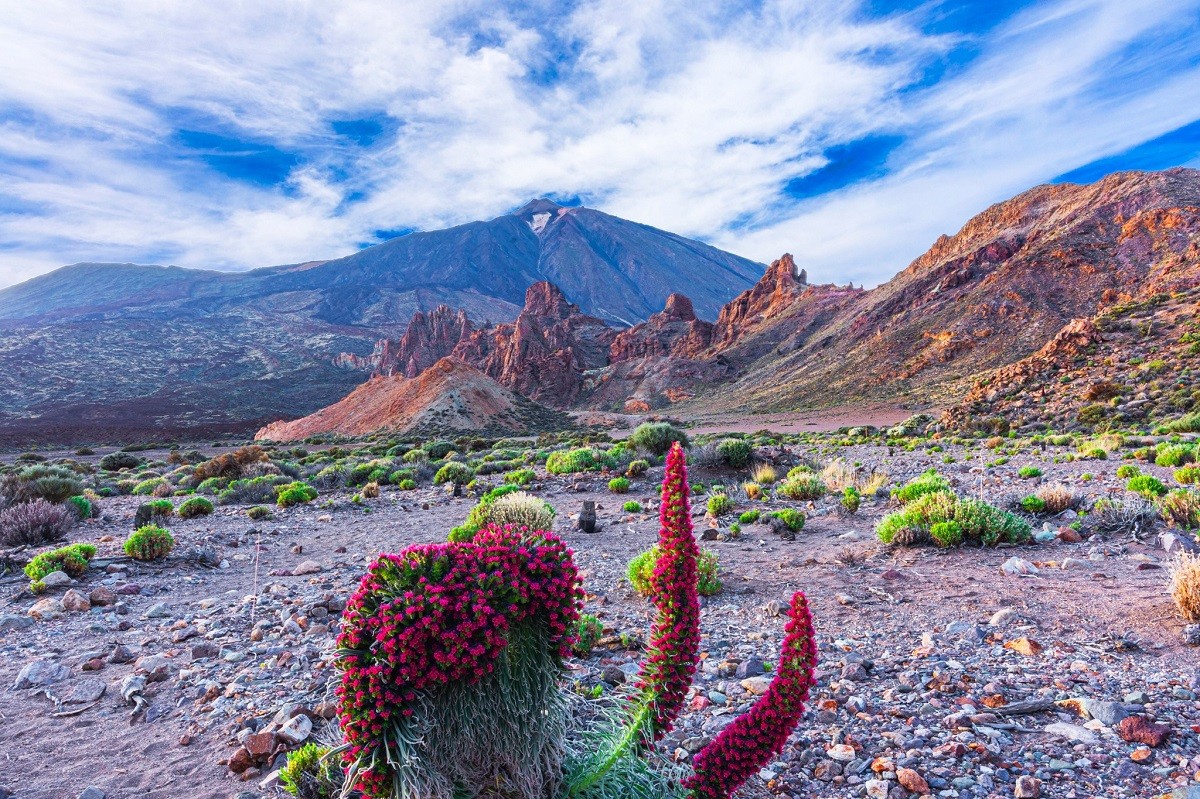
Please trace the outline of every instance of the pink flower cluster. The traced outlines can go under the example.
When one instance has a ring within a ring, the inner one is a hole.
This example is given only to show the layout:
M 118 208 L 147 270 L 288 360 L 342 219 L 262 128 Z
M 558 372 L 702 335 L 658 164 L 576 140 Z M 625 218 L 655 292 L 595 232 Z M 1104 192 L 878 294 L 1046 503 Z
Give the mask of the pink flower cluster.
M 569 653 L 583 597 L 571 551 L 552 533 L 489 524 L 469 542 L 415 545 L 397 554 L 383 554 L 371 565 L 344 612 L 344 627 L 338 639 L 343 675 L 338 691 L 340 722 L 349 747 L 344 756 L 348 765 L 361 759 L 370 766 L 360 771 L 356 788 L 369 797 L 390 796 L 391 774 L 384 751 L 386 730 L 399 719 L 413 714 L 416 702 L 442 686 L 455 682 L 473 683 L 493 672 L 512 625 L 532 618 L 545 625 L 561 659 Z
M 684 704 L 698 661 L 700 638 L 700 609 L 697 591 L 697 561 L 699 553 L 691 522 L 685 453 L 679 443 L 675 443 L 668 455 L 661 497 L 659 546 L 660 554 L 650 583 L 658 613 L 652 628 L 647 657 L 642 665 L 636 685 L 638 702 L 652 705 L 651 731 L 654 740 L 658 740 L 669 731 Z
M 724 729 L 715 740 L 697 754 L 694 761 L 694 773 L 683 781 L 683 785 L 695 799 L 727 799 L 749 778 L 780 752 L 804 711 L 804 703 L 812 686 L 817 654 L 813 624 L 804 593 L 798 592 L 792 596 L 789 621 L 786 626 L 780 662 L 777 673 L 766 694 L 754 704 L 750 710 Z

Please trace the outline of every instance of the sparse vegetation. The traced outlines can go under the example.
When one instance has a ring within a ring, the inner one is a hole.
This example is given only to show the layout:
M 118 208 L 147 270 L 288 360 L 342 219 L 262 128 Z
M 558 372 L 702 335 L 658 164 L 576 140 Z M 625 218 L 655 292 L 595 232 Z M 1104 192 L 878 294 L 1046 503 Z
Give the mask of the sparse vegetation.
M 154 561 L 167 557 L 174 548 L 175 541 L 168 529 L 153 525 L 147 525 L 139 528 L 128 537 L 124 543 L 123 548 L 126 554 L 133 559 L 141 561 Z

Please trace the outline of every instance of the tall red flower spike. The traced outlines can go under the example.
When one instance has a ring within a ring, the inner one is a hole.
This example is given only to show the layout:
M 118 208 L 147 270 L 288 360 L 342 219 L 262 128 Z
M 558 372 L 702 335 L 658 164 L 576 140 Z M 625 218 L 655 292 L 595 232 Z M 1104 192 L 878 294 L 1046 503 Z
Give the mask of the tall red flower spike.
M 694 761 L 694 773 L 682 782 L 694 799 L 727 799 L 749 778 L 780 752 L 804 711 L 804 705 L 813 682 L 813 674 L 817 661 L 817 651 L 812 620 L 804 594 L 798 591 L 792 596 L 789 621 L 786 625 L 780 663 L 775 677 L 764 696 L 745 713 L 724 729 L 717 738 L 697 754 Z
M 650 710 L 645 736 L 656 741 L 668 732 L 683 707 L 698 661 L 700 637 L 697 561 L 699 553 L 691 523 L 686 458 L 682 448 L 677 441 L 668 454 L 661 496 L 659 545 L 660 553 L 651 581 L 654 600 L 658 613 L 651 630 L 651 640 L 636 683 L 638 704 Z

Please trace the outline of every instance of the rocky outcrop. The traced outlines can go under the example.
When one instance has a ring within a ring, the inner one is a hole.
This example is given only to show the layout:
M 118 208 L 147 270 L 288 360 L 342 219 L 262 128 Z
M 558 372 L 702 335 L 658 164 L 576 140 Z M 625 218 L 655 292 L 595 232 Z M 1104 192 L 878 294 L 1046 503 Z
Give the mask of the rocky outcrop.
M 728 346 L 766 319 L 783 314 L 807 287 L 807 279 L 805 271 L 798 269 L 791 254 L 785 253 L 781 258 L 773 262 L 760 280 L 751 288 L 743 292 L 722 308 L 717 320 L 714 333 L 714 343 L 718 348 Z
M 453 357 L 472 364 L 499 383 L 525 396 L 558 408 L 570 407 L 580 395 L 584 371 L 603 368 L 608 362 L 608 350 L 617 333 L 601 320 L 584 314 L 553 284 L 543 281 L 533 285 L 526 291 L 525 304 L 515 322 L 476 331 L 462 340 L 454 349 Z
M 714 325 L 697 319 L 690 298 L 677 293 L 669 296 L 663 311 L 650 316 L 646 322 L 632 327 L 618 334 L 610 347 L 609 362 L 614 363 L 645 357 L 671 356 L 681 358 L 695 358 L 708 348 L 712 341 Z
M 541 429 L 560 429 L 570 424 L 567 418 L 502 387 L 470 365 L 451 358 L 443 358 L 414 378 L 376 375 L 341 400 L 308 416 L 290 422 L 278 421 L 263 427 L 255 436 L 256 440 L 291 441 L 328 433 L 350 436 L 365 435 L 379 431 L 408 434 L 456 431 L 476 431 L 503 434 Z
M 377 345 L 374 356 L 373 372 L 377 375 L 400 375 L 406 377 L 415 377 L 442 358 L 449 356 L 456 346 L 475 331 L 464 309 L 455 310 L 442 304 L 429 313 L 418 311 L 412 318 L 404 335 L 396 341 L 382 341 Z

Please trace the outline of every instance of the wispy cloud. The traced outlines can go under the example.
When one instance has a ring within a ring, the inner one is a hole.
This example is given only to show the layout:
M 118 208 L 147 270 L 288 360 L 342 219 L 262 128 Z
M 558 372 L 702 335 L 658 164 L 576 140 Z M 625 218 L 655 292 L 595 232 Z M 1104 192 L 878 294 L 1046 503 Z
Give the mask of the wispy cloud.
M 1113 157 L 1188 124 L 1200 103 L 1200 0 L 1036 3 L 1005 16 L 932 2 L 895 13 L 852 2 L 767 0 L 742 6 L 662 0 L 601 0 L 591 3 L 288 2 L 171 4 L 132 0 L 116 4 L 60 2 L 6 3 L 0 18 L 0 286 L 75 260 L 121 260 L 236 269 L 337 256 L 387 230 L 435 227 L 496 215 L 538 194 L 576 195 L 603 210 L 704 239 L 764 262 L 790 249 L 821 279 L 872 283 L 887 278 L 932 241 L 993 201 L 1100 159 Z

